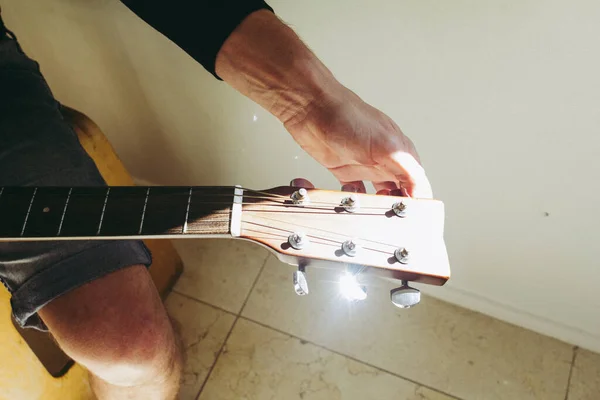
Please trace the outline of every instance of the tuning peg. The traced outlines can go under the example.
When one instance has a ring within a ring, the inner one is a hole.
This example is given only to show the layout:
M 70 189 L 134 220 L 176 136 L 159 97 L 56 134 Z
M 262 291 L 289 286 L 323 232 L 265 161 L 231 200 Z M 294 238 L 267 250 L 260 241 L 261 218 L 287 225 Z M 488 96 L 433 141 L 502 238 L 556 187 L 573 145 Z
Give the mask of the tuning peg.
M 305 270 L 303 266 L 300 266 L 297 271 L 294 272 L 293 277 L 294 289 L 297 295 L 303 296 L 309 293 L 308 285 L 305 273 Z
M 291 196 L 292 202 L 297 205 L 306 205 L 310 203 L 310 199 L 308 195 L 308 191 L 304 188 L 303 187 L 291 194 Z
M 392 207 L 393 212 L 399 217 L 403 218 L 406 217 L 406 213 L 407 205 L 401 201 L 400 202 L 394 203 Z
M 408 264 L 410 258 L 410 254 L 408 250 L 406 248 L 400 247 L 401 248 L 397 248 L 394 252 L 394 255 L 397 261 L 403 264 Z
M 359 208 L 359 202 L 358 198 L 356 194 L 352 193 L 347 197 L 343 198 L 341 202 L 341 206 L 348 212 L 356 212 Z
M 310 241 L 307 235 L 303 232 L 294 232 L 288 236 L 288 242 L 291 247 L 297 250 L 301 250 L 302 249 L 310 243 Z
M 421 295 L 419 290 L 415 288 L 409 286 L 407 281 L 402 281 L 402 286 L 391 290 L 390 294 L 392 303 L 396 306 L 400 308 L 409 308 L 419 304 Z

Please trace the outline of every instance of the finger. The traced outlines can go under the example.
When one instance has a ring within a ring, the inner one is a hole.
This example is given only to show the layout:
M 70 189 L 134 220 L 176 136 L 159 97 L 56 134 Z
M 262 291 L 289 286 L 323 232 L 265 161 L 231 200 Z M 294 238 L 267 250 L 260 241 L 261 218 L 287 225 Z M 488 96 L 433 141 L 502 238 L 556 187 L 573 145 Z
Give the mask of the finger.
M 408 195 L 412 197 L 421 198 L 433 198 L 431 186 L 423 168 L 418 162 L 413 155 L 402 151 L 392 153 L 387 160 L 385 160 L 384 165 L 389 172 L 393 173 L 396 177 L 400 186 L 406 189 Z
M 301 187 L 310 189 L 314 189 L 315 188 L 313 184 L 309 181 L 303 178 L 295 178 L 297 179 L 293 179 L 290 183 L 290 186 L 295 187 Z
M 393 190 L 398 188 L 397 184 L 395 182 L 389 181 L 385 181 L 381 182 L 372 182 L 374 187 L 376 191 L 380 191 L 385 189 L 389 190 Z
M 395 179 L 395 175 L 380 167 L 355 164 L 348 164 L 339 167 L 329 168 L 329 169 L 340 182 L 344 183 L 353 182 L 358 180 L 376 182 L 391 181 Z
M 376 194 L 379 195 L 390 195 L 390 192 L 392 192 L 388 189 L 384 189 L 377 191 Z
M 393 196 L 408 197 L 408 194 L 406 189 L 402 188 L 398 188 L 398 189 L 391 190 L 390 195 Z
M 352 182 L 341 182 L 342 186 L 341 190 L 345 192 L 349 192 L 366 193 L 366 189 L 364 183 L 361 181 L 356 181 Z

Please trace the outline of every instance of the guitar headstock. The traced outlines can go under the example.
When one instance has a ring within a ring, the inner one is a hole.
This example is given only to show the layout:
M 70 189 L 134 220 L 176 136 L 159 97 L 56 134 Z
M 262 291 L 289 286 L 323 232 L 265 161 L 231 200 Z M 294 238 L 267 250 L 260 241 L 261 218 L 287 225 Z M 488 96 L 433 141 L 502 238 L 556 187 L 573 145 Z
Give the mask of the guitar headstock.
M 283 186 L 263 191 L 244 191 L 242 211 L 241 237 L 257 242 L 269 248 L 284 262 L 302 267 L 309 265 L 327 264 L 360 269 L 361 273 L 369 273 L 403 281 L 404 286 L 409 281 L 438 285 L 442 285 L 449 279 L 450 269 L 443 236 L 444 224 L 444 207 L 442 202 L 435 200 L 353 193 L 287 186 Z

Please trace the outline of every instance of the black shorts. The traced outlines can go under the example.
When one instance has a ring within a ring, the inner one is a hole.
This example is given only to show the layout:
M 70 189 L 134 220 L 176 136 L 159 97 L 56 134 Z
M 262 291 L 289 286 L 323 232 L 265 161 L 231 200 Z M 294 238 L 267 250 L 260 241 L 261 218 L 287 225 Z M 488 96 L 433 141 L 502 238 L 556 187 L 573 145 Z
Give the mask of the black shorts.
M 0 19 L 0 186 L 106 186 L 94 163 L 81 146 L 74 131 L 63 119 L 60 110 L 60 105 L 54 98 L 40 71 L 37 63 L 26 56 L 12 35 L 2 31 L 2 24 Z M 11 303 L 14 317 L 21 326 L 47 329 L 36 312 L 59 296 L 86 283 L 119 269 L 132 265 L 141 264 L 150 265 L 152 257 L 142 241 L 65 241 L 43 242 L 0 242 L 0 280 L 12 294 Z

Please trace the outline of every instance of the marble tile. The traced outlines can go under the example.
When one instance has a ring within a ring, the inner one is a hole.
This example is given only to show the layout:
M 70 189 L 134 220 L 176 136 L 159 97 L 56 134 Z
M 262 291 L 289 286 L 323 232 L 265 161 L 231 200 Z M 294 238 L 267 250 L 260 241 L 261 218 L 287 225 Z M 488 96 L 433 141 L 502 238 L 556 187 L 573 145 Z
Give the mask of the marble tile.
M 185 362 L 181 392 L 178 400 L 195 400 L 201 387 L 210 369 L 214 363 L 217 355 L 235 319 L 235 316 L 209 306 L 200 303 L 175 293 L 171 293 L 166 302 L 167 311 L 175 321 L 175 325 L 180 334 L 185 352 Z
M 600 354 L 595 353 L 582 349 L 578 349 L 576 355 L 570 384 L 568 400 L 596 400 L 600 399 Z
M 175 291 L 206 302 L 234 313 L 238 313 L 250 290 L 268 254 L 265 249 L 255 244 L 239 240 L 225 239 L 206 239 L 198 240 L 190 239 L 174 241 L 173 242 L 185 265 L 184 272 L 175 286 Z
M 452 398 L 321 348 L 246 320 L 239 319 L 201 395 L 199 400 L 263 400 L 267 399 L 336 400 L 392 399 L 407 400 L 448 400 Z
M 558 341 L 462 308 L 426 296 L 416 308 L 402 310 L 395 307 L 389 302 L 389 291 L 394 283 L 381 280 L 366 281 L 370 295 L 364 302 L 350 303 L 340 297 L 337 283 L 341 271 L 322 269 L 309 269 L 307 273 L 311 291 L 308 296 L 300 297 L 293 292 L 291 281 L 291 268 L 270 257 L 243 311 L 243 316 L 363 361 L 428 386 L 464 399 L 529 399 L 564 400 L 572 355 L 571 346 Z

